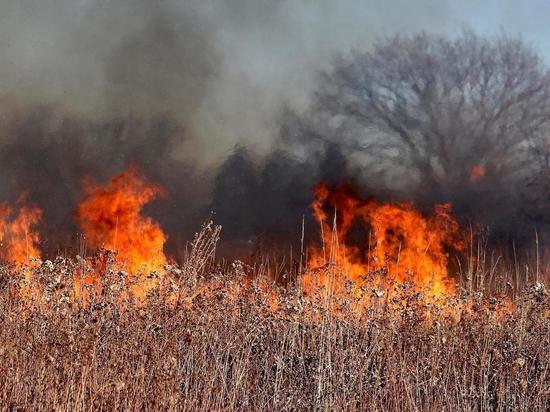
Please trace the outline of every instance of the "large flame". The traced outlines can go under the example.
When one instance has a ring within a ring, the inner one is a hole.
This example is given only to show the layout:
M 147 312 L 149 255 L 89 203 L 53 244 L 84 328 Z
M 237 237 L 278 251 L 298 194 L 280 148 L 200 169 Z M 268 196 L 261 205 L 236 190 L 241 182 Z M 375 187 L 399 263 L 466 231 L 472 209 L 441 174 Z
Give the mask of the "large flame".
M 452 215 L 450 205 L 437 205 L 429 216 L 424 216 L 410 204 L 381 204 L 373 200 L 363 200 L 356 196 L 348 186 L 342 186 L 333 191 L 321 183 L 315 190 L 316 196 L 312 206 L 316 220 L 320 224 L 324 246 L 312 248 L 309 252 L 308 267 L 313 268 L 337 267 L 339 275 L 360 285 L 364 283 L 369 274 L 377 274 L 377 280 L 383 283 L 389 280 L 400 283 L 411 281 L 421 289 L 437 297 L 454 290 L 454 284 L 448 274 L 449 247 L 460 251 L 463 247 L 459 227 Z M 307 273 L 304 280 L 306 287 L 316 285 L 321 281 L 326 281 L 326 273 L 328 269 Z M 330 220 L 330 210 L 338 217 Z
M 4 260 L 21 265 L 34 266 L 39 258 L 41 254 L 39 249 L 40 237 L 36 227 L 40 220 L 43 212 L 37 207 L 25 205 L 26 195 L 22 194 L 17 202 L 17 207 L 13 208 L 5 203 L 0 204 L 0 232 L 1 254 Z
M 85 197 L 77 208 L 76 215 L 88 245 L 94 248 L 105 248 L 116 252 L 118 261 L 131 275 L 148 273 L 154 271 L 161 271 L 167 260 L 163 250 L 167 238 L 158 223 L 142 214 L 142 210 L 145 205 L 157 197 L 164 194 L 163 189 L 159 186 L 147 183 L 139 178 L 136 168 L 131 169 L 109 181 L 107 185 L 103 187 L 96 184 L 87 177 L 84 182 Z

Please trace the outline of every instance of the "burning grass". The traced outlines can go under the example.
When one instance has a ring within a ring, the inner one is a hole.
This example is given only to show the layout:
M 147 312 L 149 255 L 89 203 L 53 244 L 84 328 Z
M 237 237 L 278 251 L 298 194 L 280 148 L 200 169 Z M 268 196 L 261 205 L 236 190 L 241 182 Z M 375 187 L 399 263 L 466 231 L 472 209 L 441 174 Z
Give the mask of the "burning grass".
M 451 250 L 466 251 L 464 237 L 447 204 L 436 206 L 430 216 L 421 213 L 408 204 L 379 204 L 372 200 L 362 200 L 343 187 L 332 191 L 319 185 L 313 208 L 321 233 L 322 244 L 307 246 L 297 263 L 276 265 L 215 262 L 215 251 L 221 228 L 210 222 L 196 235 L 181 266 L 171 262 L 162 249 L 166 238 L 159 224 L 142 213 L 143 206 L 164 190 L 141 179 L 133 168 L 101 186 L 87 181 L 85 195 L 75 214 L 90 246 L 98 250 L 94 255 L 41 261 L 36 225 L 40 217 L 39 209 L 25 205 L 23 197 L 17 210 L 4 206 L 0 210 L 0 222 L 5 244 L 5 263 L 0 272 L 0 407 L 10 410 L 320 410 L 530 410 L 547 410 L 550 406 L 550 298 L 544 285 L 548 283 L 548 267 L 542 267 L 538 255 L 534 271 L 507 270 L 501 261 L 491 262 L 480 248 L 475 255 L 470 247 L 464 273 L 453 277 L 449 272 Z M 356 223 L 371 228 L 367 235 L 354 233 Z M 330 208 L 336 211 L 331 225 Z M 276 279 L 286 279 L 284 288 Z
M 128 278 L 117 267 L 113 253 L 103 251 L 89 260 L 60 258 L 34 265 L 32 280 L 36 294 L 20 298 L 21 270 L 16 266 L 2 266 L 0 276 L 0 406 L 12 410 L 314 410 L 451 410 L 549 410 L 550 299 L 541 279 L 514 292 L 514 298 L 490 296 L 488 288 L 462 289 L 435 304 L 428 302 L 412 283 L 396 281 L 382 290 L 361 285 L 364 292 L 369 295 L 369 305 L 353 305 L 363 300 L 351 284 L 346 292 L 332 293 L 325 288 L 306 290 L 299 283 L 282 289 L 272 281 L 265 266 L 250 267 L 240 262 L 220 266 L 212 263 L 219 228 L 208 224 L 195 240 L 184 264 L 164 266 L 162 275 L 150 274 L 160 280 L 148 292 L 146 305 L 128 295 Z M 75 275 L 86 261 L 103 263 L 100 283 L 89 289 L 88 299 L 78 299 L 73 295 Z

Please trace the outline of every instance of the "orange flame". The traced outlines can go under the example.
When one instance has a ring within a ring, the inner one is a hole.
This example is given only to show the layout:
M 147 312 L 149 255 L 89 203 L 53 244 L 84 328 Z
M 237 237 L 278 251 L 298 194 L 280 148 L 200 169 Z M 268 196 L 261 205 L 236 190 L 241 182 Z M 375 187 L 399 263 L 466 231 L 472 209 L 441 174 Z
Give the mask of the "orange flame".
M 117 252 L 117 259 L 132 275 L 148 273 L 154 271 L 161 271 L 168 260 L 162 250 L 167 239 L 159 224 L 150 218 L 142 215 L 142 210 L 145 205 L 159 196 L 164 194 L 164 190 L 159 186 L 147 183 L 140 179 L 135 168 L 131 168 L 122 174 L 114 178 L 104 187 L 98 186 L 87 177 L 84 182 L 85 197 L 77 208 L 76 215 L 87 242 L 91 247 L 108 249 Z
M 378 277 L 402 283 L 411 279 L 420 289 L 430 292 L 432 296 L 439 297 L 454 290 L 454 285 L 448 274 L 448 248 L 459 250 L 463 249 L 459 227 L 452 215 L 450 205 L 437 205 L 430 216 L 425 217 L 410 204 L 380 204 L 373 200 L 363 200 L 354 195 L 349 186 L 342 186 L 333 191 L 321 184 L 315 190 L 316 197 L 312 205 L 315 217 L 321 228 L 324 248 L 316 247 L 310 250 L 308 264 L 310 268 L 334 266 L 343 273 L 346 279 L 362 285 L 369 274 L 377 273 Z M 337 218 L 332 226 L 328 221 L 327 206 L 335 210 Z M 311 273 L 305 275 L 305 287 L 312 286 L 317 281 Z M 363 233 L 358 234 L 356 229 L 363 227 Z
M 0 204 L 0 242 L 2 245 L 2 255 L 5 260 L 21 265 L 25 264 L 32 266 L 36 264 L 35 260 L 40 258 L 41 253 L 39 249 L 40 237 L 36 227 L 40 220 L 43 212 L 37 207 L 25 205 L 26 195 L 22 194 L 18 200 L 19 210 L 15 210 L 6 204 Z
M 470 182 L 474 182 L 482 178 L 486 175 L 486 169 L 481 165 L 476 165 L 471 169 L 470 176 Z

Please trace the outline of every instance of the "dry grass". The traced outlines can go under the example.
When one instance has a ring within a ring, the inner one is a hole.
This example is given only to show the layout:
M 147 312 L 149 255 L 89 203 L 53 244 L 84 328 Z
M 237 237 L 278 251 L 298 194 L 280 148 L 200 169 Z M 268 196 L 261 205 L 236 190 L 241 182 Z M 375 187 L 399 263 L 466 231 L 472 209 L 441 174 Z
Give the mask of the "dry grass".
M 289 287 L 283 291 L 239 262 L 219 269 L 210 264 L 215 228 L 210 237 L 197 240 L 189 260 L 180 269 L 172 268 L 175 283 L 153 292 L 147 307 L 121 303 L 116 293 L 100 293 L 87 305 L 71 302 L 66 296 L 70 276 L 79 260 L 58 259 L 54 264 L 45 263 L 34 272 L 44 301 L 32 303 L 13 293 L 18 284 L 14 268 L 4 267 L 0 272 L 0 407 L 9 410 L 334 410 L 465 411 L 503 410 L 544 411 L 550 408 L 550 300 L 542 285 L 527 285 L 515 294 L 513 305 L 504 300 L 467 293 L 438 307 L 426 305 L 411 288 L 397 286 L 392 300 L 381 296 L 366 311 L 351 310 L 352 296 L 317 300 Z M 179 298 L 168 303 L 165 295 L 176 290 Z

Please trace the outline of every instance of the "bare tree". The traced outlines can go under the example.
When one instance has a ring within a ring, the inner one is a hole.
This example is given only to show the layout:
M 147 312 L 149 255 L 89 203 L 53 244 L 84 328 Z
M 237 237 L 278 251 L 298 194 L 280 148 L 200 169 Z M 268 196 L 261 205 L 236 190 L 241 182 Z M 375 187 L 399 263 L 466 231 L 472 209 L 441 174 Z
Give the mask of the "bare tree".
M 321 111 L 336 119 L 340 128 L 350 133 L 381 161 L 385 158 L 396 159 L 429 190 L 445 192 L 479 177 L 498 176 L 501 181 L 530 172 L 530 150 L 539 145 L 550 121 L 550 73 L 535 51 L 523 42 L 503 35 L 495 38 L 483 38 L 466 31 L 462 36 L 452 40 L 439 36 L 422 34 L 411 37 L 395 37 L 378 43 L 372 50 L 363 53 L 353 52 L 350 57 L 337 59 L 332 70 L 324 73 L 316 97 L 316 110 Z M 395 167 L 395 162 L 384 163 L 390 167 Z

